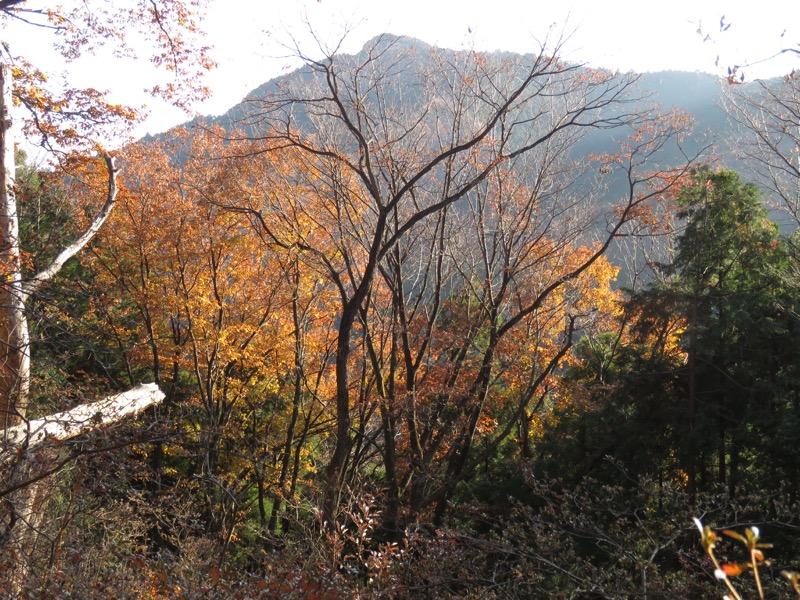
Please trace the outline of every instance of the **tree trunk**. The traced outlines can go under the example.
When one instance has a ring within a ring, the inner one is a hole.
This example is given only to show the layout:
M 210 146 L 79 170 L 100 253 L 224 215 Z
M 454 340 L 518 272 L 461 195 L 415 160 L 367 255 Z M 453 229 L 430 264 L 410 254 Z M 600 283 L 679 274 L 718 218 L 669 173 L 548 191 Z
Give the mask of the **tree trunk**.
M 0 63 L 0 496 L 3 500 L 0 515 L 0 548 L 10 544 L 14 563 L 10 590 L 19 590 L 28 577 L 35 558 L 40 526 L 44 519 L 48 496 L 44 478 L 57 471 L 63 461 L 58 449 L 43 446 L 46 439 L 63 440 L 85 433 L 100 425 L 119 421 L 161 401 L 164 396 L 155 385 L 141 386 L 123 394 L 34 421 L 26 422 L 30 385 L 30 338 L 25 306 L 28 298 L 42 285 L 56 276 L 65 263 L 88 244 L 109 216 L 116 202 L 118 172 L 110 155 L 104 156 L 108 174 L 107 198 L 102 208 L 83 233 L 59 253 L 46 268 L 27 280 L 23 279 L 20 249 L 19 223 L 15 191 L 16 165 L 11 113 L 12 105 L 12 73 L 8 64 Z M 30 451 L 40 445 L 35 454 Z
M 323 503 L 323 509 L 327 520 L 331 523 L 335 522 L 342 490 L 343 480 L 353 443 L 350 430 L 351 423 L 350 412 L 349 369 L 350 342 L 353 324 L 358 306 L 352 299 L 342 312 L 336 351 L 336 438 L 334 450 L 326 469 L 326 476 Z
M 14 188 L 16 175 L 11 113 L 12 101 L 12 84 L 10 67 L 3 62 L 0 66 L 0 162 L 0 259 L 0 268 L 2 272 L 2 287 L 0 291 L 0 429 L 4 430 L 24 419 L 27 410 L 30 364 L 28 324 L 25 315 L 25 298 L 22 287 L 22 276 L 19 241 L 18 215 Z
M 0 467 L 22 451 L 29 451 L 39 447 L 47 440 L 63 441 L 89 432 L 99 427 L 119 422 L 129 417 L 136 416 L 146 409 L 164 400 L 164 393 L 153 383 L 140 385 L 126 392 L 120 393 L 95 402 L 83 404 L 67 411 L 56 413 L 43 418 L 37 419 L 9 428 L 5 432 L 5 443 L 4 452 L 0 454 Z
M 142 384 L 128 391 L 91 403 L 81 405 L 69 410 L 8 428 L 5 432 L 5 442 L 0 453 L 0 497 L 3 501 L 0 510 L 0 548 L 14 557 L 14 570 L 10 573 L 9 590 L 17 595 L 24 584 L 30 583 L 36 565 L 45 563 L 52 550 L 52 542 L 41 530 L 52 489 L 47 479 L 75 455 L 64 455 L 63 447 L 59 442 L 82 435 L 102 426 L 112 424 L 137 415 L 162 401 L 165 396 L 155 384 Z
M 47 267 L 28 280 L 23 280 L 20 252 L 19 225 L 16 199 L 14 187 L 16 174 L 11 112 L 12 104 L 12 81 L 10 68 L 6 63 L 0 63 L 0 238 L 0 336 L 0 430 L 4 430 L 24 420 L 27 413 L 30 384 L 30 345 L 29 330 L 25 310 L 26 301 L 40 286 L 54 277 L 67 261 L 83 249 L 95 235 L 111 213 L 116 201 L 118 172 L 110 155 L 104 157 L 109 176 L 107 198 L 102 208 L 83 233 L 57 255 Z

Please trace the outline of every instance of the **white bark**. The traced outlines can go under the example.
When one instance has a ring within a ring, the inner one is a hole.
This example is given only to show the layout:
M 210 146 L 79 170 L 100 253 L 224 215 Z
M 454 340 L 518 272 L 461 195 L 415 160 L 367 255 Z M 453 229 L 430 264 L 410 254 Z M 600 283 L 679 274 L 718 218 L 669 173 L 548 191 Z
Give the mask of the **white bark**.
M 60 461 L 59 442 L 91 431 L 101 426 L 116 423 L 128 417 L 132 417 L 164 400 L 164 395 L 155 383 L 140 385 L 128 391 L 94 402 L 81 405 L 69 410 L 9 428 L 4 432 L 4 439 L 0 439 L 0 480 L 6 489 L 0 503 L 0 547 L 14 557 L 15 566 L 8 574 L 7 589 L 14 597 L 19 594 L 26 582 L 30 582 L 35 569 L 46 563 L 50 543 L 42 531 L 48 504 L 51 498 L 52 488 L 48 478 L 63 465 Z
M 114 158 L 107 154 L 104 157 L 109 175 L 107 197 L 103 207 L 86 229 L 79 237 L 57 255 L 48 267 L 38 273 L 31 279 L 21 284 L 24 301 L 43 284 L 54 277 L 68 260 L 77 254 L 87 245 L 100 229 L 111 213 L 116 202 L 117 190 L 116 178 L 119 172 L 115 166 Z
M 12 83 L 10 67 L 0 62 L 0 280 L 2 284 L 0 291 L 0 429 L 23 419 L 26 410 L 29 387 L 30 362 L 28 325 L 25 313 L 25 296 L 22 290 L 18 219 L 15 191 L 15 162 L 11 115 L 12 99 Z
M 23 281 L 20 254 L 19 225 L 16 198 L 14 193 L 15 163 L 11 113 L 12 99 L 12 79 L 9 65 L 0 62 L 0 431 L 13 426 L 26 418 L 30 384 L 30 335 L 25 309 L 25 302 L 41 285 L 54 277 L 68 260 L 80 252 L 93 238 L 110 215 L 116 201 L 118 172 L 110 155 L 104 156 L 108 174 L 108 188 L 106 200 L 102 208 L 83 233 L 66 248 L 59 253 L 48 266 L 29 280 Z
M 164 398 L 164 394 L 155 383 L 140 385 L 130 390 L 98 401 L 80 405 L 70 410 L 50 415 L 40 419 L 36 419 L 7 429 L 2 442 L 5 452 L 0 455 L 0 464 L 5 463 L 22 448 L 33 449 L 47 440 L 64 440 L 81 435 L 101 426 L 116 423 L 126 418 L 136 416 L 149 407 L 159 404 Z

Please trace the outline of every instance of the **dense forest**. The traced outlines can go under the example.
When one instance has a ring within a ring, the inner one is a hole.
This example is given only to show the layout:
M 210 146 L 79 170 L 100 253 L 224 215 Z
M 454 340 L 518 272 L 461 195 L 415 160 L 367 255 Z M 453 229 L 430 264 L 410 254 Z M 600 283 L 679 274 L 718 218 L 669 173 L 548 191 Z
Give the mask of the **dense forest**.
M 85 127 L 134 118 L 124 107 L 95 106 L 92 95 L 60 101 L 46 96 L 35 73 L 3 54 L 4 116 L 11 101 L 44 115 L 25 130 L 59 156 L 49 169 L 33 164 L 4 131 L 5 178 L 2 198 L 2 368 L 0 372 L 0 596 L 12 598 L 660 598 L 788 598 L 800 595 L 800 348 L 800 274 L 797 242 L 800 122 L 800 86 L 795 76 L 716 89 L 725 106 L 710 124 L 648 96 L 638 76 L 595 70 L 560 60 L 551 47 L 529 55 L 444 50 L 388 34 L 370 41 L 358 55 L 300 53 L 305 67 L 259 88 L 223 118 L 201 120 L 110 152 L 87 142 Z M 175 13 L 155 14 L 159 27 L 195 27 L 171 0 Z M 169 37 L 164 62 L 188 54 Z

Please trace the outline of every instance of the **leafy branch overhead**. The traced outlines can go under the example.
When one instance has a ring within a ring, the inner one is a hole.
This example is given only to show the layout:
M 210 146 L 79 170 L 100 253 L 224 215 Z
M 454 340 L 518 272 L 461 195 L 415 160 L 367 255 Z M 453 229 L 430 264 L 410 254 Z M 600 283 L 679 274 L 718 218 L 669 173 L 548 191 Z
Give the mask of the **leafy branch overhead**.
M 119 58 L 146 60 L 155 67 L 152 76 L 156 82 L 149 87 L 149 92 L 189 112 L 192 104 L 209 96 L 211 92 L 204 83 L 203 74 L 215 67 L 210 48 L 202 44 L 203 33 L 199 25 L 205 5 L 204 0 L 172 0 L 156 2 L 152 0 L 132 0 L 113 6 L 103 2 L 82 2 L 51 9 L 29 8 L 29 2 L 7 2 L 0 6 L 0 19 L 9 27 L 30 29 L 32 34 L 50 39 L 56 51 L 70 62 L 103 50 Z M 35 65 L 14 52 L 14 48 L 4 43 L 2 61 L 11 66 L 14 80 L 14 101 L 26 109 L 25 133 L 50 149 L 91 148 L 92 139 L 119 139 L 131 124 L 143 116 L 143 107 L 133 107 L 107 102 L 104 89 L 65 86 L 61 89 L 55 89 L 44 65 Z M 153 51 L 149 56 L 138 56 L 144 47 Z

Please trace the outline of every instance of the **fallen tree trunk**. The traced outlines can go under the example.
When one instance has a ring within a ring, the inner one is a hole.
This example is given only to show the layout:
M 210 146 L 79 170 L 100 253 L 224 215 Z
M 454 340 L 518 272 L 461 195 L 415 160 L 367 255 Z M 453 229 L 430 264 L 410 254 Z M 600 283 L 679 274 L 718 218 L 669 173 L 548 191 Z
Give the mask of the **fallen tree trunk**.
M 102 426 L 118 422 L 128 417 L 136 416 L 146 409 L 163 401 L 164 394 L 154 382 L 140 385 L 127 391 L 98 401 L 80 405 L 70 410 L 50 415 L 40 419 L 32 420 L 5 430 L 1 444 L 0 465 L 16 457 L 22 449 L 34 449 L 48 439 L 55 440 L 66 440 L 88 432 Z
M 48 478 L 77 456 L 73 454 L 64 458 L 64 447 L 61 442 L 95 431 L 100 428 L 120 422 L 162 402 L 165 396 L 155 383 L 141 385 L 119 394 L 8 428 L 0 433 L 0 553 L 10 557 L 14 567 L 4 574 L 11 592 L 17 596 L 26 585 L 31 585 L 35 577 L 34 573 L 48 563 L 47 555 L 52 552 L 53 541 L 48 539 L 42 528 L 51 494 Z

